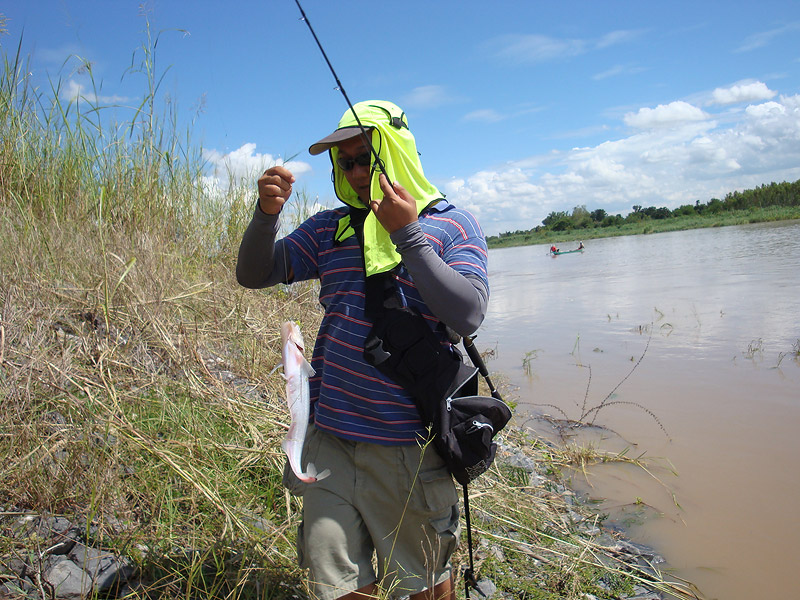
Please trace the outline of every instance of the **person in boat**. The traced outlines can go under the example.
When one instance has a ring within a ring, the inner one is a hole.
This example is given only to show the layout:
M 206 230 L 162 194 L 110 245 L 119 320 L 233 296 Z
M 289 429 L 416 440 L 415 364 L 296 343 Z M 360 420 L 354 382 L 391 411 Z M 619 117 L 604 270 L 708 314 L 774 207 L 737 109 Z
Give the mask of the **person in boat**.
M 584 245 L 582 241 L 579 242 L 578 250 L 582 250 L 584 249 Z
M 555 254 L 559 252 L 559 250 L 555 245 L 551 245 L 550 252 Z
M 450 560 L 460 534 L 458 499 L 454 481 L 433 446 L 419 443 L 427 437 L 411 395 L 364 360 L 364 344 L 372 325 L 365 311 L 365 275 L 389 271 L 405 303 L 422 314 L 444 348 L 450 348 L 446 326 L 463 337 L 476 331 L 485 316 L 489 294 L 486 239 L 474 215 L 453 205 L 425 178 L 403 110 L 388 101 L 367 101 L 353 106 L 369 137 L 357 125 L 352 111 L 347 109 L 334 132 L 308 148 L 312 156 L 327 152 L 332 164 L 334 191 L 344 205 L 314 214 L 291 233 L 276 241 L 281 212 L 291 195 L 296 178 L 286 165 L 271 166 L 258 180 L 258 201 L 240 246 L 236 271 L 239 284 L 252 289 L 319 278 L 319 297 L 324 313 L 310 362 L 317 373 L 310 380 L 312 414 L 302 455 L 304 465 L 312 461 L 320 471 L 330 469 L 331 475 L 313 483 L 301 483 L 287 467 L 283 480 L 290 492 L 303 495 L 303 518 L 297 532 L 299 564 L 308 569 L 312 594 L 323 600 L 376 598 L 381 588 L 397 598 L 455 600 L 455 591 Z M 374 168 L 370 142 L 393 181 Z

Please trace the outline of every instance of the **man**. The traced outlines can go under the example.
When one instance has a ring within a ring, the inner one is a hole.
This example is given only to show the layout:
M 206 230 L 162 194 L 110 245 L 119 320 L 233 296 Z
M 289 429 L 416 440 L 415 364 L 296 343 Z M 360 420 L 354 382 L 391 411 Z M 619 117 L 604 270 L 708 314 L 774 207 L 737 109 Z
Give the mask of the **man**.
M 433 447 L 423 443 L 427 435 L 410 394 L 364 359 L 364 343 L 374 323 L 365 312 L 365 278 L 388 272 L 398 297 L 406 305 L 419 311 L 444 347 L 450 351 L 446 326 L 460 335 L 472 334 L 483 320 L 488 300 L 486 239 L 472 215 L 449 204 L 423 174 L 414 140 L 401 109 L 388 101 L 366 101 L 353 106 L 368 135 L 359 127 L 351 110 L 346 111 L 335 131 L 309 148 L 311 155 L 329 151 L 335 191 L 345 207 L 318 212 L 286 237 L 275 242 L 279 213 L 291 194 L 295 177 L 283 166 L 270 167 L 258 180 L 259 201 L 240 247 L 236 276 L 243 287 L 258 288 L 314 278 L 320 279 L 319 299 L 325 311 L 311 359 L 316 375 L 311 378 L 312 419 L 303 452 L 303 466 L 312 461 L 319 470 L 330 469 L 330 476 L 312 484 L 301 483 L 287 468 L 283 478 L 290 491 L 304 496 L 303 519 L 297 537 L 300 566 L 309 568 L 312 592 L 322 600 L 375 598 L 379 587 L 396 597 L 410 595 L 413 600 L 455 599 L 450 560 L 460 533 L 455 484 Z M 375 166 L 369 144 L 376 151 L 391 181 Z M 377 574 L 373 568 L 373 555 L 377 555 Z

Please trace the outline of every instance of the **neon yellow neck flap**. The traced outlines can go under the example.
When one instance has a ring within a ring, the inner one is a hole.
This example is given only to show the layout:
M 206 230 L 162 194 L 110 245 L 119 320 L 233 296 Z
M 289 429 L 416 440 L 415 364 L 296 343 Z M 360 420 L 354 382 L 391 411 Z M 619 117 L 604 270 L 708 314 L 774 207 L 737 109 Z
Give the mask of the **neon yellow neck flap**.
M 358 103 L 353 107 L 364 128 L 372 128 L 372 144 L 382 162 L 391 181 L 400 183 L 417 201 L 417 214 L 444 197 L 441 192 L 425 178 L 417 152 L 415 139 L 408 128 L 404 112 L 395 104 L 385 101 L 367 101 Z M 389 234 L 370 210 L 364 223 L 364 256 L 367 276 L 391 270 L 402 261 L 390 239 Z M 338 147 L 334 146 L 329 150 L 334 172 L 334 186 L 337 197 L 345 203 L 357 209 L 364 209 L 365 205 L 347 180 L 343 172 L 337 165 Z M 371 175 L 370 190 L 371 198 L 383 198 L 379 183 L 380 170 L 373 164 Z M 354 234 L 347 215 L 339 223 L 336 239 L 344 239 Z M 352 111 L 348 109 L 339 122 L 338 128 L 359 126 Z

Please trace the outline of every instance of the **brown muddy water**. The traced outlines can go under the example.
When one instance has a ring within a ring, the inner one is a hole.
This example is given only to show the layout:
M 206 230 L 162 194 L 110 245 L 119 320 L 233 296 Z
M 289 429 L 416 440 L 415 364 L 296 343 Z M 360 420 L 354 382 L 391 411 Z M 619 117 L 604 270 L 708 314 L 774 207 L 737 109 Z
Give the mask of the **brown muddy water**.
M 624 529 L 632 540 L 654 547 L 668 561 L 662 568 L 697 585 L 706 599 L 749 600 L 756 598 L 800 598 L 797 567 L 800 527 L 797 510 L 800 503 L 800 318 L 800 222 L 794 221 L 586 241 L 586 252 L 550 257 L 544 245 L 490 250 L 491 308 L 475 342 L 478 347 L 495 351 L 489 367 L 507 378 L 517 407 L 517 418 L 541 435 L 555 440 L 555 429 L 542 416 L 577 419 L 588 409 L 607 403 L 596 414 L 595 427 L 583 430 L 569 441 L 646 459 L 650 474 L 631 465 L 605 464 L 572 475 L 572 484 L 609 517 L 607 523 Z

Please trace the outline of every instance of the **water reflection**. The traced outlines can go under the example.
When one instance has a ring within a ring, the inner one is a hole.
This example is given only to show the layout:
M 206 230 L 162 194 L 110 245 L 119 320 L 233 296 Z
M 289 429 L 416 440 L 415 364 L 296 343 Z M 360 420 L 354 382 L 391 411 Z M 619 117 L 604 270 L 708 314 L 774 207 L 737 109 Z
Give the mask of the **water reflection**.
M 574 419 L 585 405 L 596 406 L 629 374 L 597 419 L 609 429 L 596 432 L 593 442 L 617 450 L 634 443 L 636 453 L 671 461 L 679 474 L 676 478 L 663 468 L 664 485 L 637 470 L 606 465 L 591 472 L 589 482 L 576 479 L 576 485 L 592 496 L 608 498 L 602 508 L 631 524 L 630 515 L 647 508 L 656 516 L 632 527 L 632 535 L 660 550 L 680 575 L 695 581 L 708 596 L 732 599 L 795 595 L 793 578 L 794 544 L 800 537 L 800 526 L 793 517 L 800 485 L 795 459 L 800 451 L 800 365 L 792 355 L 800 338 L 800 281 L 795 264 L 800 253 L 800 223 L 792 222 L 585 241 L 587 252 L 550 257 L 546 245 L 490 251 L 491 310 L 476 342 L 478 346 L 498 348 L 490 368 L 510 377 L 522 411 L 560 415 L 553 405 Z M 525 355 L 531 356 L 529 372 L 522 366 Z M 533 422 L 545 434 L 545 422 Z M 645 409 L 657 415 L 663 429 Z M 647 347 L 645 358 L 631 372 Z

